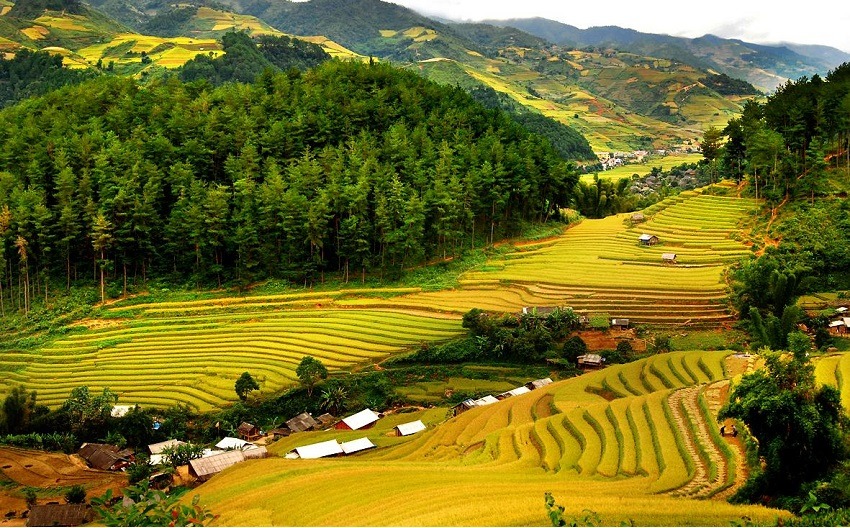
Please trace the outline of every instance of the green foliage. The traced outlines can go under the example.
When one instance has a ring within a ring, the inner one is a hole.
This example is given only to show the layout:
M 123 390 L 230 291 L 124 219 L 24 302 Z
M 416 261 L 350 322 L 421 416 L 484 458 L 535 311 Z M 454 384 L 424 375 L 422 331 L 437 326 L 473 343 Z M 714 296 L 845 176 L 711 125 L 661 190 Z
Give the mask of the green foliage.
M 28 394 L 21 386 L 14 386 L 9 392 L 3 402 L 2 411 L 2 415 L 0 415 L 0 433 L 16 434 L 26 431 L 29 427 L 32 416 L 36 408 L 37 393 L 33 391 Z
M 128 466 L 125 471 L 128 477 L 128 482 L 132 485 L 149 478 L 157 469 L 149 463 L 149 459 L 143 452 L 136 455 L 135 461 Z
M 90 73 L 84 70 L 73 70 L 63 67 L 63 60 L 61 55 L 54 55 L 45 51 L 32 51 L 24 48 L 16 51 L 14 58 L 6 59 L 0 56 L 0 108 L 10 105 L 27 98 L 44 94 L 50 91 L 67 85 L 76 84 L 92 77 Z
M 545 492 L 544 499 L 548 517 L 553 527 L 559 527 L 566 526 L 566 521 L 564 518 L 564 506 L 557 504 L 551 492 Z
M 37 495 L 35 490 L 31 488 L 27 488 L 24 492 L 24 498 L 28 508 L 31 509 L 37 502 Z
M 367 273 L 389 277 L 434 258 L 462 254 L 472 241 L 492 240 L 517 233 L 528 223 L 542 221 L 570 203 L 578 171 L 562 161 L 545 140 L 525 130 L 502 112 L 484 109 L 460 89 L 444 87 L 379 62 L 371 65 L 328 61 L 304 74 L 265 72 L 251 85 L 227 84 L 215 88 L 204 82 L 184 84 L 169 76 L 140 87 L 134 80 L 103 76 L 0 112 L 0 138 L 6 154 L 0 158 L 0 212 L 8 211 L 9 222 L 2 234 L 4 284 L 21 284 L 20 288 L 0 291 L 6 309 L 26 311 L 33 305 L 24 293 L 52 278 L 70 284 L 75 271 L 95 263 L 101 276 L 79 273 L 78 284 L 102 284 L 103 299 L 110 288 L 132 284 L 134 272 L 142 281 L 156 276 L 198 284 L 250 284 L 266 277 L 311 284 L 330 271 L 365 279 Z M 261 40 L 260 50 L 245 34 L 231 34 L 225 44 L 246 52 L 278 54 L 286 42 Z M 18 239 L 26 242 L 26 252 L 13 247 Z M 242 74 L 249 69 L 231 65 Z
M 312 396 L 313 389 L 319 381 L 327 378 L 328 374 L 328 370 L 322 362 L 310 356 L 304 356 L 296 369 L 296 373 L 301 383 L 307 390 L 308 396 Z
M 103 427 L 107 422 L 114 406 L 118 400 L 118 396 L 108 388 L 104 388 L 100 395 L 92 396 L 87 386 L 73 388 L 68 398 L 61 407 L 61 411 L 68 416 L 72 431 L 76 434 L 87 433 Z
M 191 460 L 201 458 L 203 455 L 204 449 L 203 445 L 189 443 L 185 443 L 167 447 L 163 450 L 163 460 L 165 464 L 175 468 L 181 466 L 188 464 Z
M 259 385 L 249 372 L 243 372 L 235 383 L 235 391 L 240 400 L 245 401 L 249 393 L 255 390 L 259 390 Z
M 179 71 L 180 79 L 187 82 L 205 80 L 216 86 L 228 82 L 252 82 L 263 74 L 265 70 L 284 71 L 292 69 L 306 70 L 331 58 L 319 45 L 285 36 L 273 36 L 269 35 L 258 37 L 256 41 L 244 32 L 229 32 L 222 37 L 222 44 L 225 54 L 215 59 L 201 54 L 184 64 Z M 260 81 L 267 84 L 273 83 L 272 78 L 267 75 Z
M 61 451 L 67 453 L 71 453 L 75 452 L 79 444 L 77 438 L 74 434 L 53 432 L 51 433 L 29 433 L 25 434 L 0 436 L 0 445 L 4 445 L 30 449 L 36 449 L 48 451 Z
M 757 500 L 764 495 L 771 496 L 778 494 L 795 495 L 802 485 L 828 475 L 847 454 L 844 444 L 845 421 L 838 391 L 830 386 L 816 386 L 813 367 L 804 354 L 796 353 L 789 359 L 784 359 L 777 353 L 763 349 L 767 368 L 745 376 L 731 394 L 730 401 L 720 410 L 719 419 L 736 418 L 744 422 L 758 442 L 758 454 L 765 462 L 764 471 L 753 476 L 737 497 Z
M 711 74 L 700 80 L 703 84 L 722 95 L 759 95 L 760 93 L 753 85 L 746 81 L 739 79 L 733 78 L 723 73 L 718 74 Z
M 64 493 L 64 498 L 67 504 L 84 504 L 86 501 L 86 491 L 84 487 L 80 485 L 74 485 Z
M 578 356 L 586 354 L 588 350 L 586 343 L 579 335 L 575 335 L 566 340 L 562 348 L 562 357 L 572 363 L 576 363 Z
M 653 339 L 650 347 L 652 352 L 657 353 L 663 353 L 672 351 L 672 343 L 670 335 L 655 335 Z
M 190 505 L 180 504 L 180 496 L 170 496 L 162 491 L 150 489 L 148 482 L 144 481 L 136 485 L 128 487 L 124 491 L 125 500 L 114 500 L 111 488 L 101 497 L 92 499 L 91 503 L 95 510 L 100 516 L 103 523 L 107 526 L 203 526 L 217 517 L 210 511 L 199 504 L 199 496 L 195 496 Z

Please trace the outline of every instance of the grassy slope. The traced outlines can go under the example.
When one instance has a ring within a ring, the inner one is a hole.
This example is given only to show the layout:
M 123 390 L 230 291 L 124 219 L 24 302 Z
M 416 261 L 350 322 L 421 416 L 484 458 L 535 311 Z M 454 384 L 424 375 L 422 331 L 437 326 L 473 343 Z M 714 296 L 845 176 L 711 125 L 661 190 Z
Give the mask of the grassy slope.
M 440 424 L 442 409 L 432 409 L 421 416 L 429 430 L 406 439 L 387 436 L 394 425 L 421 417 L 413 413 L 381 419 L 373 430 L 337 432 L 297 433 L 272 445 L 271 452 L 280 456 L 297 446 L 335 438 L 345 441 L 366 436 L 380 447 L 375 450 L 339 459 L 313 460 L 268 459 L 236 465 L 197 489 L 202 503 L 221 515 L 216 524 L 236 525 L 546 525 L 543 492 L 551 490 L 558 502 L 566 506 L 565 515 L 579 519 L 590 510 L 600 515 L 601 525 L 614 526 L 632 521 L 638 525 L 725 525 L 748 517 L 752 522 L 773 524 L 782 512 L 751 506 L 734 506 L 724 502 L 674 498 L 673 493 L 690 484 L 689 463 L 699 463 L 679 449 L 675 424 L 664 410 L 671 392 L 662 381 L 663 373 L 696 371 L 694 378 L 669 384 L 675 388 L 724 378 L 722 363 L 727 352 L 686 352 L 664 355 L 566 380 L 528 394 L 467 412 Z M 601 386 L 619 383 L 622 378 L 641 388 L 610 402 L 592 392 Z M 724 464 L 734 464 L 718 449 L 705 445 Z M 708 485 L 720 488 L 726 485 L 718 479 Z M 702 422 L 706 428 L 717 429 L 717 423 Z

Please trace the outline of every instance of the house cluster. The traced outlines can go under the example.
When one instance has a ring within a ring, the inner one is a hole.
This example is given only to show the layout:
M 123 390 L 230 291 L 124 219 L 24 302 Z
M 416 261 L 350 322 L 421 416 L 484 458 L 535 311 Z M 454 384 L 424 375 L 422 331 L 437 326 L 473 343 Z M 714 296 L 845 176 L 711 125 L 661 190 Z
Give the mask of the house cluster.
M 313 459 L 333 456 L 348 455 L 374 448 L 375 444 L 366 436 L 352 441 L 340 442 L 336 439 L 297 447 L 284 456 L 289 459 Z M 371 429 L 382 416 L 367 408 L 336 423 L 333 428 L 337 430 L 364 430 Z M 397 436 L 408 436 L 426 429 L 426 425 L 420 420 L 395 426 L 394 431 Z
M 595 152 L 602 166 L 603 170 L 608 170 L 617 166 L 621 166 L 627 163 L 642 163 L 644 159 L 649 153 L 645 150 L 635 150 L 637 151 L 625 152 Z
M 488 395 L 478 399 L 468 399 L 461 402 L 452 408 L 452 415 L 456 416 L 472 408 L 490 405 L 511 397 L 521 395 L 543 387 L 553 382 L 551 378 L 543 378 L 528 382 L 524 385 L 497 395 L 496 396 Z
M 850 317 L 847 317 L 848 308 L 842 306 L 835 309 L 837 316 L 829 324 L 829 330 L 831 334 L 842 335 L 848 333 L 848 329 L 850 329 Z
M 527 315 L 531 314 L 541 316 L 547 316 L 552 313 L 557 309 L 562 309 L 565 307 L 545 306 L 538 306 L 534 307 L 526 306 L 521 309 L 521 315 Z M 627 318 L 612 318 L 609 323 L 612 328 L 622 330 L 626 330 L 630 327 L 631 321 Z M 579 318 L 578 323 L 581 328 L 586 328 L 590 323 L 590 317 L 586 314 L 579 314 Z M 566 307 L 566 309 L 572 310 L 572 307 Z

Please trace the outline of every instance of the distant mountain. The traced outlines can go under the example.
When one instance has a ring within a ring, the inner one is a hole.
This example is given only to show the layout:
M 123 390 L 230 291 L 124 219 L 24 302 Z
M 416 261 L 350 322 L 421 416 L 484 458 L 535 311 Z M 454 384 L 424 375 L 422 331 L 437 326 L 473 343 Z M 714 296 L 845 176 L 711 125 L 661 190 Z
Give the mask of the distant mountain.
M 843 62 L 850 60 L 850 55 L 834 48 L 823 46 L 809 46 L 793 44 L 769 45 L 755 44 L 736 39 L 726 39 L 711 35 L 692 39 L 667 35 L 645 33 L 615 26 L 597 27 L 581 29 L 568 24 L 541 18 L 494 20 L 486 22 L 495 25 L 517 28 L 560 45 L 579 47 L 608 47 L 648 56 L 677 60 L 700 68 L 711 69 L 749 82 L 765 90 L 770 90 L 789 79 L 825 73 Z

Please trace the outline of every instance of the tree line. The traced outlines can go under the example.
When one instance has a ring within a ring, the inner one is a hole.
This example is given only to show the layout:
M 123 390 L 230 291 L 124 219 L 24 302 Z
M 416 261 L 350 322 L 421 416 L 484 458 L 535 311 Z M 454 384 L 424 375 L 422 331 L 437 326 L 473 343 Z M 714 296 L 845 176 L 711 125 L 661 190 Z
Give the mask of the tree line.
M 56 281 L 68 289 L 73 281 L 100 282 L 103 297 L 106 280 L 119 278 L 125 293 L 128 283 L 155 275 L 214 284 L 233 282 L 242 285 L 268 277 L 313 282 L 328 272 L 341 272 L 344 278 L 369 271 L 388 274 L 517 232 L 523 222 L 544 220 L 571 201 L 578 176 L 574 167 L 562 161 L 547 141 L 527 131 L 501 111 L 484 109 L 461 89 L 441 86 L 387 65 L 329 61 L 306 73 L 265 71 L 254 83 L 213 87 L 206 81 L 184 83 L 173 77 L 152 81 L 143 88 L 135 80 L 104 76 L 0 111 L 0 248 L 0 309 L 26 309 Z
M 730 120 L 724 129 L 711 128 L 706 132 L 703 143 L 703 155 L 712 165 L 740 180 L 746 176 L 756 197 L 778 202 L 784 198 L 807 197 L 813 201 L 815 195 L 826 191 L 826 173 L 829 166 L 850 171 L 850 63 L 845 63 L 830 72 L 823 78 L 817 75 L 786 82 L 762 104 L 752 100 L 746 103 L 741 117 Z

